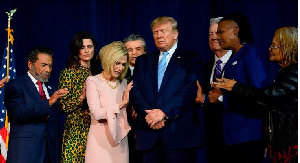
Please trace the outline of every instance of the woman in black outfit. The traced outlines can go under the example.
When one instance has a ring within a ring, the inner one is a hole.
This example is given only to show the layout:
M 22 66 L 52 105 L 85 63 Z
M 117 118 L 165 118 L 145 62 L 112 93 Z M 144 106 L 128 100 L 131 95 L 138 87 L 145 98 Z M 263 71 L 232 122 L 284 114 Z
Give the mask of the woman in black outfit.
M 269 47 L 270 57 L 270 61 L 275 61 L 282 67 L 276 79 L 272 85 L 263 89 L 254 88 L 232 80 L 223 78 L 214 83 L 217 87 L 227 90 L 242 96 L 256 100 L 259 105 L 259 108 L 267 108 L 269 112 L 268 126 L 269 146 L 270 157 L 273 163 L 281 162 L 288 163 L 297 162 L 298 156 L 298 78 L 298 29 L 294 27 L 284 27 L 276 30 L 272 41 L 272 45 Z

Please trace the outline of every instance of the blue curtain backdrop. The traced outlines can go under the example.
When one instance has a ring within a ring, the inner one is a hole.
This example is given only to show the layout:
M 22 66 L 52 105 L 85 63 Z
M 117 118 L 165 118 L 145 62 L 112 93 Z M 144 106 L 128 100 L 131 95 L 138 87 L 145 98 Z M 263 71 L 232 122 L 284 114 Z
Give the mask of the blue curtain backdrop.
M 212 17 L 224 16 L 233 12 L 240 12 L 249 18 L 255 43 L 267 49 L 271 42 L 275 29 L 285 26 L 298 26 L 298 4 L 297 0 L 222 0 L 204 0 L 200 1 L 177 0 L 169 1 L 159 0 L 128 0 L 126 1 L 120 0 L 32 0 L 0 0 L 0 46 L 4 47 L 7 36 L 5 29 L 7 26 L 7 15 L 4 13 L 17 7 L 17 11 L 13 16 L 11 23 L 11 28 L 15 31 L 13 34 L 15 38 L 14 47 L 16 61 L 17 76 L 24 74 L 27 70 L 26 57 L 30 49 L 37 46 L 50 46 L 54 51 L 54 67 L 50 81 L 57 84 L 60 71 L 65 67 L 65 62 L 69 54 L 69 46 L 72 36 L 79 31 L 90 31 L 96 38 L 98 42 L 99 48 L 113 41 L 121 40 L 128 35 L 132 33 L 142 34 L 148 43 L 148 48 L 150 52 L 156 50 L 153 39 L 150 27 L 151 21 L 157 17 L 162 16 L 172 16 L 178 21 L 179 35 L 179 45 L 187 49 L 198 51 L 206 58 L 211 55 L 208 45 L 208 35 L 209 19 Z

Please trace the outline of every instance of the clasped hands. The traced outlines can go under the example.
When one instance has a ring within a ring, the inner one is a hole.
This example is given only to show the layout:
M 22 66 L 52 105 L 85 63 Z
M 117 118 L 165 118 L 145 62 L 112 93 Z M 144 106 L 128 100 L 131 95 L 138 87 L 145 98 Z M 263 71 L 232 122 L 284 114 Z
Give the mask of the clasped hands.
M 155 129 L 160 129 L 165 126 L 165 122 L 164 117 L 166 116 L 164 112 L 160 109 L 153 109 L 151 110 L 145 110 L 145 111 L 147 114 L 145 118 L 146 121 L 150 128 Z

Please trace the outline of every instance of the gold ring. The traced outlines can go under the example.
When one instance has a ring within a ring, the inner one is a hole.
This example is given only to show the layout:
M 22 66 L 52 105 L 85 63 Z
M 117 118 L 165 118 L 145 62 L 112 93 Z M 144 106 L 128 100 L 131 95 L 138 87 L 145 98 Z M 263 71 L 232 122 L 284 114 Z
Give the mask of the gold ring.
M 55 92 L 59 95 L 60 94 L 59 91 Z

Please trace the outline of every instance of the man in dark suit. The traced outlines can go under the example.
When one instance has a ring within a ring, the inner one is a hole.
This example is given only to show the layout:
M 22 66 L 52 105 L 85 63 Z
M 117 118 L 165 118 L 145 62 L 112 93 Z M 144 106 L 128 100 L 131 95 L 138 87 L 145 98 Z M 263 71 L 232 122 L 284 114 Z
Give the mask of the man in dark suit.
M 147 51 L 147 46 L 146 42 L 143 37 L 137 34 L 132 34 L 124 38 L 123 42 L 125 45 L 128 51 L 129 57 L 129 67 L 127 73 L 125 77 L 127 79 L 128 83 L 131 81 L 132 81 L 133 72 L 136 59 L 138 57 L 146 53 Z
M 59 111 L 58 104 L 56 103 L 59 98 L 67 93 L 67 89 L 62 89 L 55 91 L 55 87 L 47 83 L 52 69 L 53 61 L 52 57 L 53 53 L 51 49 L 42 47 L 39 47 L 32 50 L 27 57 L 28 71 L 25 75 L 13 80 L 9 81 L 5 87 L 5 105 L 7 109 L 10 122 L 10 131 L 7 163 L 30 163 L 34 162 L 39 163 L 54 163 L 59 162 L 59 148 L 58 139 L 59 117 Z
M 223 50 L 219 44 L 217 37 L 217 33 L 218 23 L 223 17 L 216 18 L 210 18 L 209 37 L 209 46 L 213 54 L 210 60 L 204 65 L 203 70 L 203 82 L 202 86 L 204 94 L 206 94 L 206 98 L 204 104 L 203 112 L 204 112 L 205 147 L 207 155 L 207 161 L 213 163 L 219 161 L 220 157 L 223 158 L 223 149 L 224 145 L 223 130 L 223 105 L 222 92 L 217 88 L 213 88 L 211 85 L 213 81 L 216 82 L 215 78 L 220 78 L 217 71 L 221 72 L 226 63 L 232 54 L 232 50 Z M 220 65 L 220 69 L 217 68 L 219 59 L 221 61 Z
M 195 105 L 194 101 L 197 90 L 195 73 L 202 73 L 195 70 L 201 71 L 201 68 L 196 68 L 201 62 L 197 54 L 177 48 L 177 43 L 178 33 L 176 20 L 171 17 L 159 17 L 151 22 L 151 26 L 155 44 L 159 51 L 155 53 L 145 54 L 137 58 L 134 71 L 134 76 L 133 81 L 134 85 L 130 92 L 130 100 L 137 112 L 136 141 L 136 148 L 143 151 L 143 159 L 144 163 L 182 163 L 193 162 L 196 156 L 196 147 L 201 146 L 201 132 L 200 127 L 195 124 L 193 120 L 195 113 Z
M 143 37 L 137 34 L 132 34 L 124 38 L 123 42 L 125 45 L 128 51 L 129 57 L 129 65 L 128 70 L 125 77 L 126 78 L 128 83 L 132 81 L 135 62 L 137 57 L 141 56 L 147 52 L 147 46 L 146 42 Z M 131 129 L 128 134 L 129 152 L 129 162 L 132 163 L 141 163 L 142 161 L 142 157 L 140 151 L 135 150 L 135 137 L 136 119 L 137 115 L 131 103 L 129 103 L 126 108 L 127 112 L 127 118 L 128 122 L 131 127 Z

